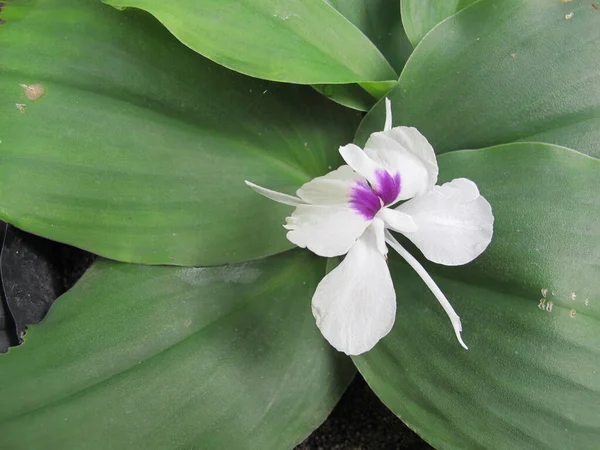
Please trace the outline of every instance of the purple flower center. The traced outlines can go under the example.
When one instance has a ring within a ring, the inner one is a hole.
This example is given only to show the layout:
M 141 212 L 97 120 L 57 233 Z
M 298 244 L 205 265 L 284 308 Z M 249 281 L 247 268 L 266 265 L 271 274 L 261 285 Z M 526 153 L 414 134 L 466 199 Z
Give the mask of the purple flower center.
M 350 207 L 354 210 L 366 220 L 372 220 L 381 207 L 381 203 L 379 198 L 372 189 L 368 186 L 366 182 L 357 181 L 351 189 L 350 198 Z
M 400 193 L 401 185 L 399 172 L 392 176 L 390 173 L 381 169 L 376 171 L 377 186 L 374 186 L 374 191 L 386 206 L 394 202 Z
M 378 170 L 376 173 L 376 186 L 371 187 L 365 182 L 361 181 L 357 181 L 352 188 L 350 194 L 350 207 L 354 210 L 366 220 L 372 220 L 375 216 L 382 206 L 386 206 L 394 202 L 400 192 L 401 186 L 400 176 L 397 172 L 394 176 L 384 170 Z

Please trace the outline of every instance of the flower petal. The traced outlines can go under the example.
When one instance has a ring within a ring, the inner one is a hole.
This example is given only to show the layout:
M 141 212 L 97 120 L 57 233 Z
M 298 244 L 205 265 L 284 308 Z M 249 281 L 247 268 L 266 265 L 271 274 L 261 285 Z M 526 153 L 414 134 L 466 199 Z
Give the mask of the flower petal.
M 377 172 L 384 169 L 383 168 L 370 159 L 362 149 L 354 144 L 347 144 L 347 145 L 339 148 L 339 152 L 346 163 L 355 171 L 365 178 L 373 185 L 377 182 Z
M 438 167 L 436 155 L 434 149 L 423 135 L 414 127 L 399 126 L 391 129 L 387 134 L 407 150 L 419 158 L 424 164 L 427 170 L 431 186 L 436 185 L 438 174 Z
M 388 228 L 401 233 L 408 232 L 413 232 L 418 230 L 418 227 L 411 216 L 395 209 L 385 208 L 381 208 L 377 214 L 376 217 L 384 221 Z
M 306 203 L 320 205 L 345 204 L 349 201 L 351 190 L 356 181 L 364 181 L 364 178 L 347 165 L 343 165 L 337 169 L 323 176 L 318 177 L 303 185 L 297 192 L 298 197 Z
M 383 337 L 388 334 L 394 323 L 396 310 L 395 291 L 385 259 L 377 248 L 377 240 L 375 228 L 369 227 L 348 254 L 340 265 L 323 278 L 317 288 L 312 300 L 312 309 L 317 325 L 330 344 L 338 350 L 350 355 L 358 355 L 371 349 Z
M 470 180 L 462 178 L 435 187 L 425 195 L 413 199 L 399 206 L 396 210 L 411 215 L 419 229 L 414 232 L 403 232 L 421 251 L 426 258 L 436 263 L 453 266 L 465 264 L 471 261 L 481 254 L 490 243 L 493 232 L 493 216 L 490 204 L 480 195 L 476 185 Z
M 399 173 L 401 182 L 401 189 L 397 200 L 403 200 L 411 198 L 417 195 L 422 195 L 434 185 L 437 179 L 437 163 L 433 149 L 422 135 L 415 128 L 401 127 L 395 127 L 388 131 L 373 133 L 367 141 L 364 151 L 371 161 L 391 174 Z M 413 146 L 410 150 L 404 144 Z
M 384 221 L 378 218 L 374 218 L 371 223 L 370 227 L 375 235 L 376 241 L 376 246 L 378 250 L 383 256 L 387 255 L 388 251 L 385 239 L 385 225 Z
M 296 206 L 302 204 L 302 200 L 296 197 L 286 194 L 271 190 L 257 185 L 251 182 L 246 180 L 245 183 L 255 191 L 263 196 L 279 203 L 280 203 L 292 206 Z
M 347 205 L 299 205 L 288 219 L 285 228 L 290 230 L 287 234 L 288 240 L 302 248 L 307 248 L 320 256 L 328 257 L 339 256 L 348 252 L 370 223 L 370 220 L 365 220 L 360 214 L 353 210 Z

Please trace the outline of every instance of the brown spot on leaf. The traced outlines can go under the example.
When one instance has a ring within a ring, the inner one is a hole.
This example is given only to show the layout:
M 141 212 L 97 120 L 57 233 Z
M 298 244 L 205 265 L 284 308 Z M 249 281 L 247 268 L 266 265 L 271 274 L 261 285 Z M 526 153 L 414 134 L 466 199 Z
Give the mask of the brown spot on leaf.
M 36 84 L 28 85 L 22 84 L 20 85 L 24 90 L 25 96 L 30 100 L 35 101 L 42 97 L 46 92 L 45 87 L 40 84 Z
M 592 4 L 591 4 L 593 9 L 597 11 L 600 10 L 600 4 L 599 4 L 596 2 L 592 2 Z

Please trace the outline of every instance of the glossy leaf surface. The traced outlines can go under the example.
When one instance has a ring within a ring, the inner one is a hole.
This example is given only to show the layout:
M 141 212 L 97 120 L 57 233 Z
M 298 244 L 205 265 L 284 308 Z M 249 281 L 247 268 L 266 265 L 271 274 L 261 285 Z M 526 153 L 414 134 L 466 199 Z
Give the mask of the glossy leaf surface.
M 291 248 L 281 224 L 289 208 L 265 200 L 245 186 L 244 179 L 292 194 L 301 184 L 339 164 L 338 146 L 350 141 L 359 116 L 322 98 L 310 88 L 272 83 L 249 78 L 223 68 L 185 48 L 155 20 L 140 11 L 121 12 L 99 2 L 80 0 L 34 0 L 7 3 L 2 14 L 6 22 L 0 25 L 0 115 L 2 122 L 0 153 L 0 217 L 18 227 L 44 237 L 74 245 L 112 259 L 151 264 L 207 265 L 254 259 Z M 46 93 L 33 101 L 27 96 L 40 90 L 40 84 Z
M 359 84 L 325 84 L 321 85 L 312 85 L 313 88 L 327 98 L 339 104 L 357 111 L 366 112 L 370 110 L 376 102 L 376 99 L 365 90 Z
M 400 9 L 397 0 L 325 0 L 342 14 L 367 36 L 378 48 L 394 68 L 397 74 L 400 74 L 413 49 L 404 31 L 400 14 Z M 388 83 L 371 83 L 367 88 L 370 95 L 363 88 L 364 82 L 360 86 L 355 84 L 349 85 L 319 85 L 313 86 L 322 94 L 334 101 L 350 108 L 367 112 L 392 86 Z M 399 77 L 395 76 L 393 82 Z M 380 89 L 372 89 L 377 86 Z
M 394 329 L 372 352 L 354 359 L 358 368 L 381 400 L 422 437 L 438 449 L 594 449 L 600 441 L 600 378 L 597 371 L 600 366 L 600 202 L 600 161 L 561 147 L 543 144 L 513 144 L 482 150 L 453 152 L 438 158 L 443 182 L 458 177 L 467 177 L 475 181 L 492 206 L 495 218 L 492 244 L 476 261 L 465 266 L 452 268 L 430 264 L 426 267 L 461 317 L 467 352 L 457 343 L 447 316 L 419 277 L 400 259 L 392 256 L 390 265 L 398 298 L 398 312 Z
M 394 113 L 394 124 L 415 126 L 427 137 L 439 153 L 460 149 L 479 148 L 516 141 L 540 141 L 563 145 L 594 156 L 600 156 L 600 62 L 597 52 L 600 39 L 600 11 L 591 2 L 580 0 L 569 2 L 538 0 L 482 0 L 444 21 L 423 39 L 407 64 L 396 87 L 389 93 Z M 356 136 L 357 143 L 363 144 L 371 132 L 381 129 L 385 114 L 384 104 L 380 101 L 364 120 Z
M 292 448 L 322 422 L 338 400 L 355 372 L 349 359 L 330 348 L 320 335 L 310 311 L 310 296 L 324 272 L 325 262 L 302 251 L 294 251 L 256 262 L 210 268 L 181 268 L 132 265 L 99 260 L 72 290 L 59 299 L 44 323 L 29 328 L 23 345 L 0 357 L 0 447 L 15 450 L 58 449 L 125 449 L 138 448 L 163 450 L 187 448 L 243 449 L 254 448 Z
M 401 0 L 402 21 L 404 26 L 405 31 L 412 45 L 416 46 L 426 34 L 439 23 L 478 0 Z
M 402 22 L 398 0 L 324 0 L 335 8 L 351 22 L 366 36 L 373 42 L 390 63 L 397 74 L 400 74 L 408 58 L 412 52 L 412 46 L 404 30 Z
M 290 0 L 242 0 L 228 1 L 216 0 L 164 2 L 157 0 L 103 0 L 117 8 L 134 7 L 148 11 L 156 17 L 182 42 L 199 53 L 224 66 L 242 73 L 263 79 L 301 84 L 342 83 L 351 83 L 363 81 L 385 81 L 397 78 L 394 70 L 372 42 L 338 11 L 323 0 L 298 1 Z

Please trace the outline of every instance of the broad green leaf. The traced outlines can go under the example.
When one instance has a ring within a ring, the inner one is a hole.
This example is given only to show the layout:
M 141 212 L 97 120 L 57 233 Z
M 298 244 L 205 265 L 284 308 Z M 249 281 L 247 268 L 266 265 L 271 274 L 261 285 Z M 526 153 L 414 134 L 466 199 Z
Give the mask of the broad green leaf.
M 373 42 L 399 75 L 413 49 L 403 27 L 398 0 L 324 0 L 336 9 Z
M 465 266 L 450 268 L 427 263 L 426 267 L 462 318 L 463 336 L 470 350 L 465 351 L 457 342 L 447 316 L 417 275 L 399 258 L 390 258 L 398 301 L 398 313 L 393 331 L 369 353 L 354 360 L 360 371 L 383 402 L 426 440 L 438 449 L 495 449 L 499 450 L 596 449 L 600 440 L 600 289 L 600 161 L 561 147 L 544 144 L 517 143 L 483 150 L 453 152 L 439 157 L 440 173 L 446 181 L 460 176 L 473 179 L 492 206 L 495 218 L 492 244 L 476 261 Z
M 360 86 L 365 90 L 371 94 L 374 98 L 379 99 L 383 98 L 396 84 L 396 81 L 390 81 L 386 82 L 382 82 L 370 83 L 371 82 L 364 83 L 360 83 Z
M 378 48 L 387 59 L 399 75 L 412 51 L 412 47 L 403 29 L 398 0 L 324 0 L 334 7 L 366 35 Z M 377 86 L 378 83 L 361 84 L 363 88 L 356 85 L 318 85 L 313 87 L 335 102 L 360 111 L 367 111 L 393 86 L 384 82 L 381 86 Z M 365 90 L 370 93 L 373 95 L 366 95 Z
M 236 1 L 210 0 L 182 0 L 175 2 L 166 2 L 159 0 L 103 0 L 108 4 L 119 8 L 132 7 L 143 9 L 155 16 L 183 43 L 199 53 L 224 66 L 242 73 L 263 79 L 301 84 L 352 83 L 363 81 L 387 81 L 397 77 L 393 69 L 374 44 L 350 22 L 323 0 L 298 1 L 292 0 L 240 0 Z
M 311 85 L 315 90 L 331 100 L 339 104 L 355 110 L 364 112 L 368 111 L 374 106 L 375 102 L 385 96 L 395 85 L 396 81 L 389 81 L 385 82 L 373 82 L 354 84 L 337 84 Z
M 600 12 L 589 1 L 577 0 L 566 3 L 557 1 L 483 0 L 454 15 L 427 34 L 414 52 L 400 77 L 398 84 L 388 95 L 392 102 L 395 124 L 415 126 L 427 137 L 439 153 L 466 148 L 479 148 L 521 140 L 536 140 L 563 145 L 594 156 L 600 156 L 600 62 L 597 52 L 600 39 Z M 371 132 L 381 129 L 385 113 L 382 101 L 365 118 L 356 137 L 357 144 L 364 143 Z
M 358 84 L 326 84 L 324 85 L 311 85 L 315 90 L 334 102 L 344 106 L 358 111 L 367 112 L 372 108 L 376 101 L 377 100 Z
M 407 36 L 413 46 L 416 46 L 427 33 L 439 23 L 478 0 L 401 0 L 402 22 Z
M 23 345 L 10 350 L 8 355 L 0 356 L 0 448 L 16 450 L 175 449 L 286 449 L 298 443 L 323 421 L 338 400 L 355 372 L 349 359 L 333 350 L 322 338 L 310 310 L 310 296 L 324 272 L 325 262 L 304 251 L 294 251 L 255 262 L 211 268 L 184 268 L 131 265 L 103 260 L 96 263 L 72 290 L 59 299 L 44 323 L 30 327 Z
M 292 194 L 302 183 L 338 165 L 337 147 L 350 141 L 359 116 L 330 103 L 310 88 L 254 80 L 223 68 L 185 48 L 151 17 L 139 11 L 120 12 L 99 2 L 82 0 L 34 0 L 6 3 L 0 33 L 1 58 L 0 63 L 0 217 L 22 229 L 117 260 L 154 264 L 207 265 L 255 259 L 291 248 L 280 225 L 289 208 L 261 198 L 244 184 L 244 179 Z M 28 100 L 21 85 L 43 84 L 46 94 L 34 101 Z

